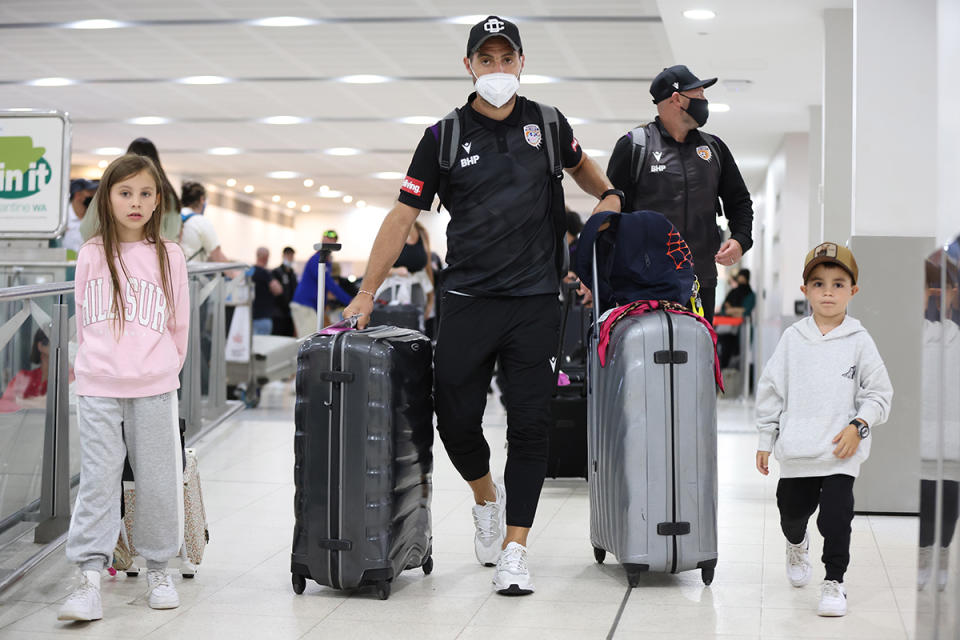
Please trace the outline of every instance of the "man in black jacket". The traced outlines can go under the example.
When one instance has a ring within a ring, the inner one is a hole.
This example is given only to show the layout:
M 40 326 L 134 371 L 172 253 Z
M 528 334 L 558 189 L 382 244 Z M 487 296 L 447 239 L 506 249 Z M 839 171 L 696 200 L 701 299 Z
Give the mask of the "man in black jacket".
M 752 202 L 739 170 L 727 145 L 717 137 L 700 131 L 708 117 L 708 104 L 703 91 L 716 82 L 716 78 L 700 80 L 682 64 L 662 70 L 651 84 L 650 91 L 659 114 L 654 122 L 636 128 L 619 139 L 611 155 L 606 173 L 614 186 L 625 193 L 626 210 L 654 210 L 666 216 L 683 236 L 692 252 L 695 270 L 700 284 L 700 295 L 707 319 L 713 321 L 718 263 L 727 266 L 735 264 L 752 245 Z M 728 218 L 731 237 L 723 243 L 715 218 L 722 214 Z

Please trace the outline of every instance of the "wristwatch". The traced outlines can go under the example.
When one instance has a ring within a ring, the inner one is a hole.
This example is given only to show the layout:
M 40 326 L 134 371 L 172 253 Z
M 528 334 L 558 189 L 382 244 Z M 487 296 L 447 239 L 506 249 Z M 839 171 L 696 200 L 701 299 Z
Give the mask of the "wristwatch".
M 864 439 L 868 437 L 870 433 L 870 428 L 864 420 L 858 418 L 854 418 L 850 423 L 856 426 L 858 430 L 860 438 Z
M 611 195 L 616 195 L 620 200 L 621 208 L 620 206 L 622 212 L 625 207 L 625 195 L 623 191 L 615 188 L 611 188 L 603 192 L 600 197 L 600 201 Z

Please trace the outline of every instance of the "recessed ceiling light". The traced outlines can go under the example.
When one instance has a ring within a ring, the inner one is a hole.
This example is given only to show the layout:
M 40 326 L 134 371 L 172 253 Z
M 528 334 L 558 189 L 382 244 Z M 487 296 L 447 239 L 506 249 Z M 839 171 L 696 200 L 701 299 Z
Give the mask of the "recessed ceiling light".
M 355 84 L 373 84 L 389 82 L 393 79 L 384 75 L 366 74 L 357 74 L 344 76 L 337 79 L 339 82 Z
M 68 78 L 58 77 L 46 77 L 44 78 L 38 78 L 27 82 L 28 85 L 33 86 L 49 87 L 68 86 L 76 83 L 76 81 Z
M 344 147 L 336 147 L 324 150 L 324 153 L 328 155 L 339 156 L 351 156 L 361 154 L 362 152 L 360 149 Z
M 358 208 L 365 208 L 367 205 L 366 201 L 362 200 L 358 200 L 354 205 Z
M 74 29 L 107 29 L 120 28 L 128 26 L 128 23 L 106 19 L 87 19 L 68 23 L 64 25 L 64 27 Z
M 428 116 L 408 116 L 408 117 L 397 118 L 397 122 L 405 124 L 420 125 L 426 126 L 427 125 L 431 125 L 437 122 L 440 118 Z
M 609 151 L 600 149 L 582 149 L 589 156 L 594 158 L 601 157 L 609 155 Z
M 327 189 L 329 190 L 323 191 L 319 191 L 315 194 L 319 197 L 324 198 L 339 198 L 344 195 L 342 191 Z
M 391 171 L 386 171 L 382 172 L 379 172 L 372 174 L 372 177 L 383 180 L 398 180 L 404 178 L 405 174 L 399 172 Z
M 730 105 L 723 103 L 708 102 L 708 108 L 710 112 L 716 112 L 721 113 L 730 111 Z
M 272 198 L 272 202 L 276 203 L 280 202 L 281 198 L 279 195 L 273 195 Z
M 534 74 L 521 74 L 520 78 L 520 82 L 526 84 L 544 84 L 557 82 L 556 78 L 549 76 Z
M 448 19 L 447 22 L 452 24 L 473 25 L 483 20 L 483 19 L 488 16 L 476 14 L 478 15 L 472 15 L 456 16 Z
M 290 208 L 292 209 L 296 207 L 296 202 L 292 200 L 291 200 L 286 203 L 288 208 Z
M 116 147 L 103 147 L 94 149 L 93 152 L 96 155 L 109 155 L 107 156 L 119 155 L 123 153 L 123 149 Z
M 274 27 L 289 27 L 308 26 L 318 24 L 317 20 L 300 17 L 288 16 L 278 16 L 260 19 L 252 20 L 248 23 L 255 26 Z
M 22 112 L 26 112 L 33 111 L 33 108 L 8 108 L 7 111 Z
M 138 125 L 145 125 L 149 126 L 166 124 L 172 122 L 169 118 L 154 116 L 144 116 L 133 118 L 127 121 L 129 124 Z
M 318 188 L 318 193 L 322 193 L 326 192 L 330 190 L 330 187 L 327 185 L 320 185 Z
M 308 178 L 303 181 L 303 185 L 308 188 L 312 187 L 314 184 L 314 180 Z
M 255 189 L 253 185 L 246 185 L 243 190 L 246 193 L 252 193 Z
M 294 116 L 288 116 L 281 115 L 277 116 L 273 116 L 264 118 L 260 121 L 265 124 L 278 125 L 291 125 L 304 123 L 308 120 L 302 117 Z
M 192 76 L 181 78 L 176 82 L 191 85 L 211 85 L 230 83 L 232 80 L 228 78 L 220 76 L 204 75 L 202 76 Z
M 709 20 L 715 18 L 716 14 L 712 10 L 706 9 L 691 9 L 683 11 L 683 16 L 688 19 L 695 20 Z
M 207 150 L 207 154 L 221 156 L 236 155 L 241 153 L 240 149 L 232 147 L 215 147 Z
M 297 172 L 293 171 L 277 170 L 279 171 L 273 171 L 266 174 L 268 178 L 277 179 L 291 179 L 299 177 L 301 174 Z
M 311 208 L 310 205 L 304 205 L 301 207 L 301 211 L 305 213 L 306 213 L 310 212 Z
M 104 169 L 109 165 L 108 161 L 104 160 L 102 160 L 98 162 L 98 166 L 100 169 Z
M 229 187 L 233 187 L 237 184 L 237 180 L 232 178 L 226 180 L 226 185 Z
M 347 204 L 351 203 L 353 201 L 353 197 L 350 195 L 345 195 L 342 197 L 342 201 Z

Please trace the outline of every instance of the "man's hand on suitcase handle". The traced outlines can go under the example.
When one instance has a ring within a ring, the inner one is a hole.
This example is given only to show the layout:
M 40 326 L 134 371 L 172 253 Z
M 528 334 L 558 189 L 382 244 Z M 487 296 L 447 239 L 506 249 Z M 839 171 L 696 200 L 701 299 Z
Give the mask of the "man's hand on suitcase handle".
M 361 291 L 353 299 L 350 304 L 346 307 L 342 313 L 342 318 L 348 318 L 357 316 L 357 329 L 364 329 L 368 325 L 374 304 L 373 295 L 365 291 Z

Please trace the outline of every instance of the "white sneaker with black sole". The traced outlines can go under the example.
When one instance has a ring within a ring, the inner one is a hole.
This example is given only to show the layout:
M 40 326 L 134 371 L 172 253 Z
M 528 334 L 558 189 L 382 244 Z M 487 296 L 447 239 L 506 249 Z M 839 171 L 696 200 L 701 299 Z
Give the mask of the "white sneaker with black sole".
M 802 587 L 810 582 L 812 571 L 812 566 L 809 559 L 809 537 L 805 534 L 803 541 L 798 544 L 792 544 L 787 539 L 786 546 L 786 572 L 789 582 L 795 587 Z
M 825 580 L 821 586 L 821 596 L 818 609 L 818 615 L 828 617 L 838 617 L 845 616 L 847 612 L 847 598 L 845 588 L 843 584 L 833 580 Z
M 472 512 L 476 530 L 475 537 L 475 551 L 478 561 L 485 566 L 496 566 L 500 557 L 502 547 L 506 532 L 505 509 L 505 490 L 502 484 L 495 484 L 496 499 L 493 503 L 488 501 L 483 505 L 477 505 L 473 506 Z
M 180 604 L 179 596 L 173 583 L 172 577 L 164 570 L 149 569 L 147 573 L 147 579 L 149 591 L 149 597 L 148 602 L 150 607 L 154 609 L 168 609 L 177 608 Z
M 81 582 L 79 586 L 67 599 L 61 607 L 58 614 L 58 620 L 73 621 L 89 621 L 98 620 L 103 617 L 100 587 L 100 572 L 91 570 L 81 572 Z
M 529 595 L 535 591 L 526 561 L 526 547 L 515 542 L 510 542 L 500 555 L 493 583 L 497 592 L 503 595 Z

